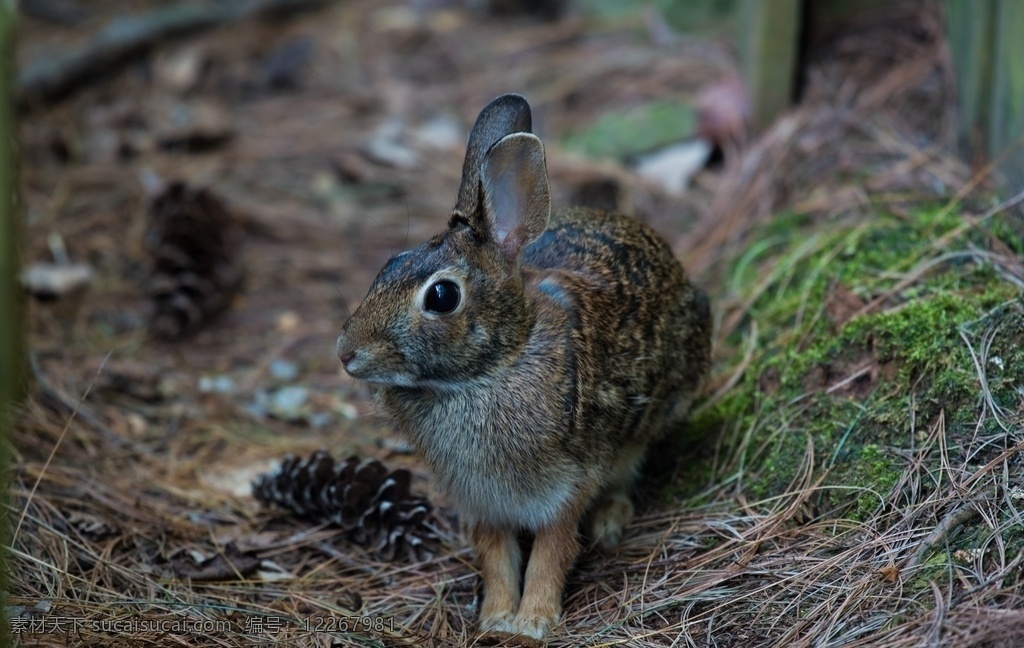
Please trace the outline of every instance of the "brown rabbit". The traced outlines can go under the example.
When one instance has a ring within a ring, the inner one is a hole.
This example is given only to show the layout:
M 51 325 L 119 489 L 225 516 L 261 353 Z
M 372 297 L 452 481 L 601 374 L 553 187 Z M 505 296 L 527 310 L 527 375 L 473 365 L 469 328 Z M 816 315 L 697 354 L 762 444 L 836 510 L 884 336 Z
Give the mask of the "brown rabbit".
M 581 547 L 577 536 L 584 518 L 592 541 L 611 547 L 634 512 L 628 493 L 649 443 L 683 423 L 709 369 L 711 321 L 706 296 L 692 285 L 666 243 L 653 230 L 633 218 L 591 210 L 569 210 L 552 216 L 543 144 L 531 132 L 530 106 L 520 95 L 499 96 L 481 112 L 469 136 L 461 186 L 447 229 L 421 246 L 394 256 L 375 279 L 363 303 L 343 326 L 336 349 L 349 375 L 378 385 L 378 406 L 408 437 L 466 523 L 477 553 L 484 584 L 480 629 L 542 638 L 559 621 L 564 580 Z M 523 530 L 536 536 L 521 589 L 522 558 L 517 536 Z

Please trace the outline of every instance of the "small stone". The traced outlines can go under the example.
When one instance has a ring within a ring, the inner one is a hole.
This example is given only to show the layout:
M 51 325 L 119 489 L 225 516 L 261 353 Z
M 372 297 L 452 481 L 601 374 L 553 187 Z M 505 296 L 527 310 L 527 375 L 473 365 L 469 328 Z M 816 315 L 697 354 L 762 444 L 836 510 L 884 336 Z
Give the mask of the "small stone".
M 281 313 L 277 316 L 276 323 L 277 330 L 281 332 L 287 332 L 292 331 L 298 328 L 302 321 L 301 316 L 294 311 L 289 310 Z
M 305 387 L 297 386 L 286 386 L 277 390 L 270 395 L 269 411 L 272 416 L 285 421 L 294 422 L 302 421 L 308 417 L 308 413 L 304 407 L 308 399 L 309 392 Z
M 284 381 L 289 381 L 293 380 L 298 376 L 299 372 L 298 368 L 295 363 L 281 359 L 275 359 L 270 362 L 269 368 L 270 374 L 275 380 Z
M 137 413 L 129 413 L 126 417 L 130 433 L 135 437 L 141 437 L 147 430 L 148 426 L 144 417 Z
M 309 415 L 308 422 L 311 427 L 318 428 L 325 428 L 333 422 L 334 418 L 330 413 L 324 412 L 317 412 Z
M 200 377 L 198 388 L 201 393 L 232 393 L 235 389 L 235 382 L 231 377 L 223 375 Z

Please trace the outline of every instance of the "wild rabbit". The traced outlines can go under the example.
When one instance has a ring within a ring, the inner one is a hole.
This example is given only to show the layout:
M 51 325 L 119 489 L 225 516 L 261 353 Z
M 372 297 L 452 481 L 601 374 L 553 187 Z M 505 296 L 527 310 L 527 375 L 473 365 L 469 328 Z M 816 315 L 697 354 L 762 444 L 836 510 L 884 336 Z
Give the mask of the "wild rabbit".
M 594 543 L 614 546 L 634 511 L 628 493 L 649 443 L 683 424 L 709 369 L 711 320 L 706 296 L 690 282 L 665 241 L 647 226 L 628 216 L 581 209 L 552 214 L 543 144 L 531 131 L 531 110 L 523 97 L 509 93 L 494 100 L 479 115 L 469 137 L 460 190 L 446 230 L 419 247 L 394 256 L 375 279 L 364 301 L 343 327 L 337 342 L 337 353 L 350 376 L 378 385 L 377 405 L 409 439 L 469 528 L 484 582 L 480 630 L 543 638 L 559 620 L 565 577 L 580 550 L 580 525 Z M 522 557 L 517 535 L 525 531 L 535 536 L 521 589 Z

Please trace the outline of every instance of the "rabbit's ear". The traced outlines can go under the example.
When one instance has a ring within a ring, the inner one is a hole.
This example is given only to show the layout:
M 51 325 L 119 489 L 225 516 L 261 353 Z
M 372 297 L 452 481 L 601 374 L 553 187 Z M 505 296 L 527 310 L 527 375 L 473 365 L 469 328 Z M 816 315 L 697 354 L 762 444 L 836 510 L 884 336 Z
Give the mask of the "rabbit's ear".
M 517 94 L 505 94 L 496 98 L 481 111 L 469 135 L 458 196 L 455 211 L 467 217 L 473 214 L 479 203 L 479 185 L 481 165 L 487 153 L 496 142 L 510 134 L 524 132 L 531 133 L 532 121 L 530 106 L 524 98 Z
M 509 259 L 516 259 L 523 247 L 540 236 L 547 227 L 550 214 L 550 194 L 543 145 L 540 139 L 530 133 L 514 133 L 499 140 L 486 154 L 481 169 L 484 216 L 488 221 L 490 235 Z

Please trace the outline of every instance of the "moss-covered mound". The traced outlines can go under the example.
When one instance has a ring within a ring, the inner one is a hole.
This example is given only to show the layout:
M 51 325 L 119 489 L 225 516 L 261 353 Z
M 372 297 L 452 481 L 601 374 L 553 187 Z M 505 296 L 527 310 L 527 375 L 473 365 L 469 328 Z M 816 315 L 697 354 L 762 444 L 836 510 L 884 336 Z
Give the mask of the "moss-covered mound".
M 697 415 L 693 428 L 700 434 L 718 436 L 713 479 L 757 501 L 816 484 L 815 495 L 809 501 L 814 515 L 865 520 L 896 503 L 896 491 L 912 486 L 906 475 L 917 467 L 940 481 L 943 469 L 979 467 L 1024 440 L 1024 273 L 1019 259 L 1024 252 L 1024 221 L 1008 214 L 976 219 L 951 208 L 933 208 L 902 216 L 876 214 L 859 222 L 823 227 L 794 215 L 776 220 L 760 231 L 756 241 L 731 269 L 733 293 L 741 305 L 725 315 L 722 327 L 736 347 L 738 382 Z

